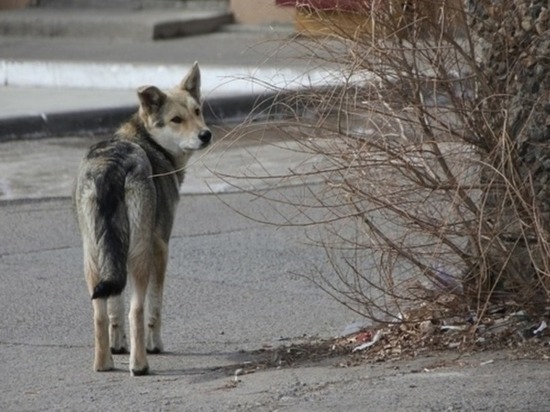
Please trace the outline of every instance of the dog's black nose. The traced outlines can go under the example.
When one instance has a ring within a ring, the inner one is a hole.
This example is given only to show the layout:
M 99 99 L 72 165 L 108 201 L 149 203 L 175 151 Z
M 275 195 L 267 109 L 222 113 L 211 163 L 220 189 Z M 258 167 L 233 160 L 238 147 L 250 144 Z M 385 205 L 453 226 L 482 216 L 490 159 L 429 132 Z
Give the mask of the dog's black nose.
M 205 129 L 200 131 L 198 137 L 200 141 L 206 144 L 207 143 L 209 143 L 212 137 L 212 134 L 210 130 L 209 129 Z

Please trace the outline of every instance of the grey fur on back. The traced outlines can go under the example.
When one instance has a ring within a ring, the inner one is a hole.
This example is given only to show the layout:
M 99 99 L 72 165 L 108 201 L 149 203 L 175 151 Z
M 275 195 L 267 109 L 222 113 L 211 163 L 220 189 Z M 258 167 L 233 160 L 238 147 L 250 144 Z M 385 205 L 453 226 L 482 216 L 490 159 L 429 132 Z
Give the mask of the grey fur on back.
M 158 231 L 156 235 L 168 242 L 172 227 L 174 214 L 179 198 L 179 187 L 183 180 L 184 175 L 183 171 L 175 171 L 177 166 L 172 156 L 151 138 L 146 130 L 140 123 L 140 118 L 136 114 L 129 122 L 123 125 L 112 139 L 101 142 L 91 147 L 81 164 L 75 189 L 75 196 L 78 220 L 82 230 L 85 247 L 93 251 L 92 255 L 98 270 L 98 282 L 92 293 L 92 299 L 104 298 L 121 293 L 126 284 L 128 255 L 132 236 L 128 213 L 126 194 L 129 188 L 138 192 L 139 205 L 135 205 L 139 210 L 142 226 L 149 218 L 151 222 L 148 229 Z

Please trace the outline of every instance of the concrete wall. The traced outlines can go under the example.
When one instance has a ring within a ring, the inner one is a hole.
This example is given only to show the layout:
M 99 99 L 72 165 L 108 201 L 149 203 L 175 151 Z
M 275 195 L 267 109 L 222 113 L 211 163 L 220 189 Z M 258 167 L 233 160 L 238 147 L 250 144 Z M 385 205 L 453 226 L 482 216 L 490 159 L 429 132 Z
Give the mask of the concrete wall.
M 294 22 L 295 11 L 294 7 L 279 7 L 275 5 L 275 0 L 230 0 L 230 9 L 233 13 L 237 23 L 248 24 L 284 23 L 290 23 Z
M 151 9 L 158 8 L 162 9 L 169 8 L 183 9 L 202 10 L 214 10 L 227 9 L 229 0 L 32 0 L 33 4 L 39 7 L 70 8 L 79 8 L 86 9 L 101 8 L 128 9 L 132 10 L 137 9 Z M 13 0 L 0 0 L 0 2 L 5 1 L 15 1 Z

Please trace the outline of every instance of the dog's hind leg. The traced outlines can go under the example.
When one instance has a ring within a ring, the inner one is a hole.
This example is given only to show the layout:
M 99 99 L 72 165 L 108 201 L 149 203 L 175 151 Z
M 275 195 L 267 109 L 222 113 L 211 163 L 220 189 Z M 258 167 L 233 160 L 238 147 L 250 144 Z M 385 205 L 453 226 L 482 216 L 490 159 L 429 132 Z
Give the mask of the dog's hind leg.
M 156 191 L 151 177 L 152 171 L 149 164 L 141 161 L 136 163 L 127 176 L 125 186 L 125 201 L 130 231 L 130 243 L 127 266 L 130 276 L 132 286 L 129 316 L 130 344 L 130 372 L 135 376 L 148 374 L 149 370 L 146 353 L 144 314 L 147 289 L 151 274 L 154 269 L 153 256 L 153 242 L 156 205 Z
M 163 290 L 166 269 L 168 256 L 168 244 L 162 240 L 157 238 L 154 243 L 154 271 L 151 278 L 148 290 L 147 299 L 147 343 L 146 348 L 148 353 L 161 353 L 164 349 L 161 337 L 161 322 L 162 312 Z
M 130 333 L 130 372 L 135 376 L 147 375 L 149 371 L 148 363 L 146 358 L 145 341 L 144 306 L 150 271 L 150 260 L 148 256 L 143 256 L 143 259 L 135 259 L 130 265 L 130 272 L 132 275 L 132 292 L 129 315 Z
M 112 356 L 109 347 L 109 337 L 108 330 L 109 324 L 106 299 L 94 299 L 92 302 L 93 312 L 95 353 L 93 367 L 95 371 L 107 371 L 112 370 L 114 366 Z M 83 240 L 84 258 L 84 270 L 86 280 L 90 294 L 92 294 L 94 287 L 97 283 L 99 276 L 97 261 L 97 250 L 88 233 L 84 232 Z
M 110 297 L 107 302 L 109 318 L 109 331 L 110 349 L 112 354 L 123 354 L 128 353 L 128 349 L 125 330 L 125 315 L 124 295 Z
M 109 347 L 108 323 L 107 308 L 107 304 L 106 299 L 93 299 L 94 321 L 95 348 L 94 371 L 107 371 L 112 370 L 114 366 L 112 356 Z

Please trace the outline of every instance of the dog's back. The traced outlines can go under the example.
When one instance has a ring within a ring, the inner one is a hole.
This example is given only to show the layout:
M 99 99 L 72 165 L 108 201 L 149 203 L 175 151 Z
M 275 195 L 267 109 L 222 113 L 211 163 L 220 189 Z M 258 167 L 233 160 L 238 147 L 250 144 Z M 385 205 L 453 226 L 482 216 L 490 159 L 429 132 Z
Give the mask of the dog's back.
M 152 228 L 156 206 L 155 201 L 155 190 L 152 178 L 152 169 L 149 161 L 142 148 L 134 143 L 121 139 L 112 139 L 93 146 L 83 161 L 78 175 L 75 193 L 78 219 L 83 238 L 86 275 L 95 287 L 90 291 L 92 299 L 101 298 L 120 294 L 126 285 L 128 255 L 133 251 L 129 241 L 138 239 L 143 243 L 147 239 L 139 239 L 137 231 L 146 225 L 148 230 L 143 233 L 147 238 Z
M 168 242 L 179 197 L 179 189 L 184 177 L 184 169 L 178 169 L 178 164 L 171 154 L 153 140 L 144 128 L 137 113 L 118 130 L 115 137 L 92 146 L 81 164 L 77 181 L 75 195 L 77 206 L 77 213 L 84 240 L 94 244 L 95 248 L 89 248 L 91 265 L 95 266 L 93 271 L 99 276 L 92 294 L 92 299 L 120 294 L 126 283 L 126 264 L 129 254 L 133 256 L 142 253 L 145 246 L 151 247 L 152 236 L 159 237 L 163 242 Z

